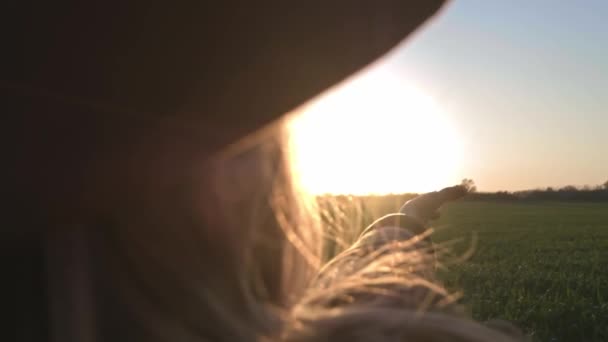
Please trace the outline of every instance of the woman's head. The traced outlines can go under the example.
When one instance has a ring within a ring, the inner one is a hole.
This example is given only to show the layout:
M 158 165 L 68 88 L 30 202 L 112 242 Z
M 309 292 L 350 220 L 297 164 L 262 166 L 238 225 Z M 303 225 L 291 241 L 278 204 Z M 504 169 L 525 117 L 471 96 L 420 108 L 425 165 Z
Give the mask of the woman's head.
M 281 329 L 283 317 L 302 294 L 320 263 L 319 257 L 322 246 L 314 218 L 303 208 L 300 195 L 293 188 L 281 132 L 278 128 L 248 149 L 224 158 L 213 159 L 199 169 L 201 177 L 192 174 L 165 194 L 164 198 L 123 214 L 96 233 L 99 253 L 103 264 L 104 291 L 111 293 L 114 302 L 108 310 L 127 304 L 125 316 L 133 318 L 158 337 L 165 339 L 200 338 L 227 340 L 247 340 L 257 336 L 273 336 Z
M 343 230 L 348 227 L 328 227 L 321 220 L 317 205 L 299 189 L 290 169 L 288 147 L 279 125 L 247 149 L 205 165 L 203 181 L 186 182 L 152 210 L 134 211 L 104 227 L 97 245 L 102 260 L 105 291 L 109 293 L 110 301 L 102 304 L 111 312 L 116 309 L 135 324 L 122 329 L 136 337 L 146 334 L 148 340 L 197 340 L 338 341 L 510 341 L 508 337 L 471 321 L 463 316 L 450 293 L 438 284 L 433 274 L 434 263 L 431 250 L 400 228 L 384 231 L 370 239 L 364 238 L 327 265 L 323 253 L 330 243 L 350 233 Z
M 489 340 L 490 332 L 442 315 L 419 315 L 413 306 L 383 305 L 384 300 L 332 308 L 329 298 L 353 287 L 364 288 L 378 270 L 415 260 L 416 251 L 395 250 L 329 288 L 314 287 L 314 275 L 321 265 L 326 234 L 306 198 L 293 181 L 280 121 L 257 135 L 250 135 L 381 56 L 437 11 L 443 1 L 351 1 L 311 1 L 295 4 L 279 1 L 211 4 L 204 2 L 173 6 L 131 3 L 88 5 L 41 5 L 49 8 L 17 8 L 15 26 L 22 34 L 7 40 L 11 70 L 3 71 L 0 85 L 7 96 L 13 143 L 19 148 L 15 199 L 35 215 L 52 252 L 55 236 L 84 232 L 87 247 L 76 258 L 90 258 L 86 267 L 67 272 L 65 286 L 52 287 L 50 297 L 61 299 L 87 292 L 81 278 L 89 273 L 93 307 L 98 316 L 88 315 L 89 338 L 167 340 L 251 340 L 396 339 L 445 340 L 479 331 L 475 340 Z M 411 289 L 426 291 L 431 287 L 412 287 L 383 277 L 375 279 L 408 296 Z M 52 283 L 63 276 L 63 267 L 56 264 L 46 272 Z M 424 335 L 432 329 L 446 334 Z

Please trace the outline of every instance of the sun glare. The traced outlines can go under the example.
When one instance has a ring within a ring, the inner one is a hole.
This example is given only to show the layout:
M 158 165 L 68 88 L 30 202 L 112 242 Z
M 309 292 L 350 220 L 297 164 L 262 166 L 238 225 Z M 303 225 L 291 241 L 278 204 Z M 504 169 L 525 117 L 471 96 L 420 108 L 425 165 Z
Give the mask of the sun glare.
M 314 194 L 347 194 L 358 195 L 432 191 L 458 182 L 460 178 L 461 151 L 460 140 L 442 108 L 428 96 L 389 72 L 371 72 L 356 78 L 331 91 L 299 109 L 289 123 L 293 162 L 296 175 L 304 189 Z

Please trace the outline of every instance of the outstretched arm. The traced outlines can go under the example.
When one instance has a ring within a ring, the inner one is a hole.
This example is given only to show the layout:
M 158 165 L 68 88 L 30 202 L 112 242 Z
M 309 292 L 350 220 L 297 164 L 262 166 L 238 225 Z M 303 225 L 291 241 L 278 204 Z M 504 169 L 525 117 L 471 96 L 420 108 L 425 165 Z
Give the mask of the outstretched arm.
M 388 215 L 378 220 L 364 230 L 358 240 L 349 248 L 337 256 L 322 269 L 318 277 L 321 286 L 329 286 L 333 283 L 343 278 L 354 277 L 372 264 L 381 264 L 386 263 L 387 269 L 393 268 L 397 271 L 406 264 L 413 267 L 418 276 L 428 279 L 434 278 L 434 250 L 427 229 L 431 221 L 439 217 L 439 208 L 444 204 L 462 197 L 470 190 L 465 185 L 459 185 L 424 194 L 406 202 L 401 208 L 399 213 Z M 385 257 L 390 255 L 399 256 L 392 261 Z M 408 260 L 400 259 L 407 254 Z M 399 259 L 396 263 L 392 262 Z

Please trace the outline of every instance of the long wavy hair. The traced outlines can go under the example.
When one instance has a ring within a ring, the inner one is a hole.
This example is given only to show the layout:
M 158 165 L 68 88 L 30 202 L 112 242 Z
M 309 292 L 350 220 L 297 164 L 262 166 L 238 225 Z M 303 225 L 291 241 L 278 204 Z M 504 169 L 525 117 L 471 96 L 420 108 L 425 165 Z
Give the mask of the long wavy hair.
M 363 238 L 348 248 L 355 236 L 352 232 L 325 222 L 314 199 L 299 188 L 291 170 L 290 147 L 284 120 L 246 144 L 221 154 L 197 169 L 156 206 L 145 207 L 106 224 L 97 241 L 103 272 L 100 282 L 106 293 L 101 309 L 107 313 L 104 328 L 108 336 L 118 328 L 125 338 L 167 341 L 511 341 L 512 337 L 472 321 L 461 313 L 452 296 L 434 279 L 432 251 L 419 243 L 420 239 L 400 229 L 386 228 L 382 233 Z M 327 261 L 326 244 L 340 242 L 337 257 Z

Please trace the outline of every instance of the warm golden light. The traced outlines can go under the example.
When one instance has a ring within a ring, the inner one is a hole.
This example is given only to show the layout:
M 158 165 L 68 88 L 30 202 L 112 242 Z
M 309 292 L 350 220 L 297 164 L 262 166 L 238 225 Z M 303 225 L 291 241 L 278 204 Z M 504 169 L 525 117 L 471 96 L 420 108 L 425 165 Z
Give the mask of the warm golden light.
M 429 97 L 390 73 L 376 71 L 354 79 L 301 108 L 290 123 L 293 162 L 296 174 L 305 190 L 315 194 L 379 194 L 430 191 L 460 182 L 461 143 L 442 109 Z

